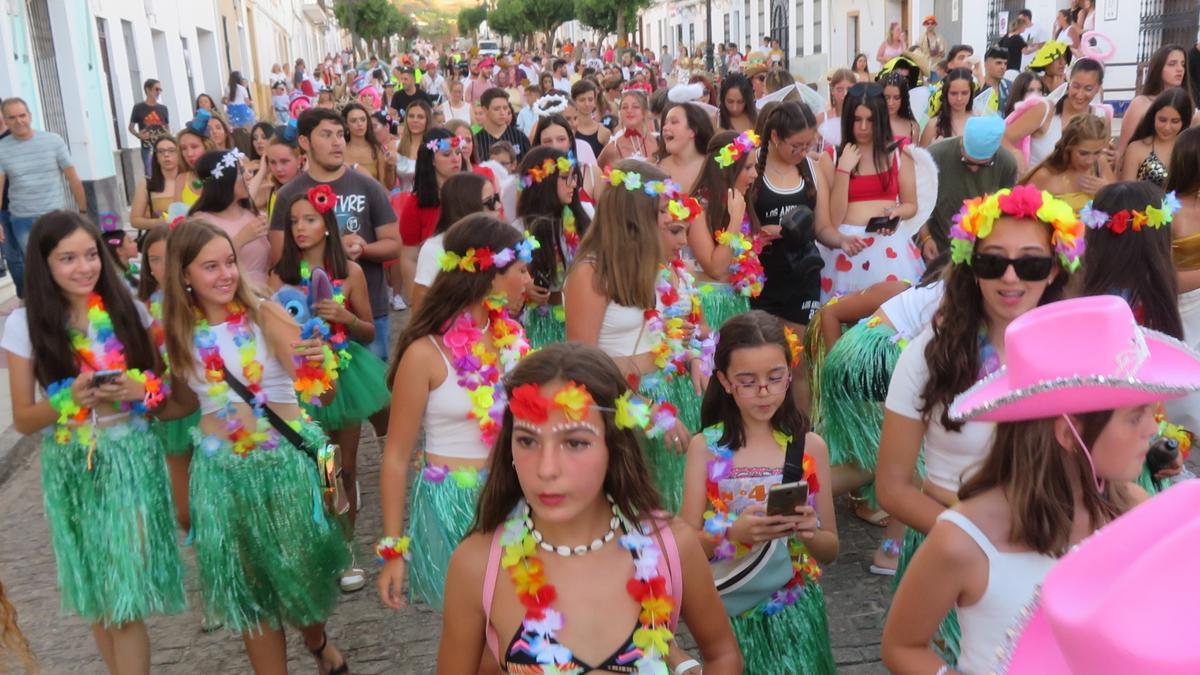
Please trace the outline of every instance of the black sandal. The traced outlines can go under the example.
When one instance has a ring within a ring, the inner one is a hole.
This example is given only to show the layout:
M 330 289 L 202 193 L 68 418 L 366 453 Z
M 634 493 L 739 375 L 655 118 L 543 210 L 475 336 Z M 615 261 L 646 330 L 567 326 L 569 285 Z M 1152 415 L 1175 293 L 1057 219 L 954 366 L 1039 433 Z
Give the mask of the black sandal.
M 328 641 L 327 634 L 323 632 L 321 645 L 315 649 L 309 649 L 310 653 L 317 659 L 319 669 L 323 664 L 323 660 L 322 656 Z M 349 675 L 348 663 L 343 654 L 343 661 L 341 665 L 327 672 L 325 675 Z

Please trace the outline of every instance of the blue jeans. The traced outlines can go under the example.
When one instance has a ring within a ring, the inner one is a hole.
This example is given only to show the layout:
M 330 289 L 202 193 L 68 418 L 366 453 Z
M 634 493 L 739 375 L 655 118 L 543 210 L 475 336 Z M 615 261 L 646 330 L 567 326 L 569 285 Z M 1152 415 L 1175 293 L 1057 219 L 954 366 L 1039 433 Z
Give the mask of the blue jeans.
M 152 168 L 151 161 L 153 148 L 144 146 L 141 149 L 141 155 L 144 173 L 145 177 L 150 178 Z
M 0 220 L 4 231 L 3 254 L 15 284 L 18 297 L 23 299 L 24 281 L 24 252 L 27 247 L 32 227 L 37 217 L 17 217 L 6 211 L 0 213 Z
M 375 339 L 367 346 L 371 353 L 387 363 L 389 359 L 390 340 L 389 339 L 390 319 L 389 315 L 373 318 L 373 322 L 375 329 Z

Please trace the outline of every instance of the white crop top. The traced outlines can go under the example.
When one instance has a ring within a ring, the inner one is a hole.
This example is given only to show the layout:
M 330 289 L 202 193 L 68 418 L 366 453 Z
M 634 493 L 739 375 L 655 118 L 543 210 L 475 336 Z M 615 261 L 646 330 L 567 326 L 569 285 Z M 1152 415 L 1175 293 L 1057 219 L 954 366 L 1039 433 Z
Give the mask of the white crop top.
M 901 338 L 911 339 L 922 332 L 930 323 L 940 303 L 944 288 L 941 280 L 924 287 L 913 286 L 886 301 L 879 307 Z
M 936 519 L 952 523 L 969 536 L 988 558 L 987 586 L 981 598 L 970 606 L 956 608 L 961 629 L 960 652 L 956 670 L 971 675 L 996 672 L 999 661 L 1007 651 L 1008 631 L 1018 623 L 1022 611 L 1032 603 L 1036 590 L 1058 559 L 1035 551 L 1000 552 L 976 525 L 961 512 L 946 509 Z
M 978 467 L 990 450 L 994 438 L 995 424 L 988 422 L 966 422 L 959 432 L 950 432 L 943 427 L 940 421 L 942 407 L 938 406 L 933 412 L 924 437 L 924 448 L 927 479 L 936 486 L 957 493 L 959 487 Z M 922 391 L 929 376 L 925 355 L 925 349 L 932 337 L 932 329 L 927 327 L 902 351 L 892 376 L 885 405 L 886 409 L 910 419 L 921 420 Z
M 247 319 L 252 327 L 255 339 L 256 359 L 264 366 L 260 384 L 268 402 L 278 404 L 297 404 L 293 378 L 270 352 L 266 341 L 260 328 Z M 241 382 L 247 384 L 245 376 L 241 372 L 241 356 L 226 323 L 210 326 L 216 338 L 219 352 L 229 372 Z M 207 392 L 209 384 L 205 379 L 202 364 L 198 363 L 196 369 L 187 378 L 188 387 L 195 393 L 199 401 L 201 414 L 206 415 L 217 412 L 221 407 L 220 402 L 209 396 Z M 243 401 L 231 387 L 229 392 L 230 400 L 236 404 Z
M 471 418 L 472 404 L 467 392 L 458 382 L 457 374 L 434 336 L 428 336 L 445 363 L 448 375 L 439 386 L 429 392 L 423 419 L 425 434 L 425 452 L 432 455 L 473 460 L 486 459 L 491 449 L 482 440 L 478 420 Z
M 628 357 L 650 349 L 649 336 L 645 335 L 645 309 L 620 305 L 610 300 L 606 307 L 597 341 L 597 347 L 612 357 Z M 566 296 L 564 292 L 564 311 L 570 311 L 566 304 Z

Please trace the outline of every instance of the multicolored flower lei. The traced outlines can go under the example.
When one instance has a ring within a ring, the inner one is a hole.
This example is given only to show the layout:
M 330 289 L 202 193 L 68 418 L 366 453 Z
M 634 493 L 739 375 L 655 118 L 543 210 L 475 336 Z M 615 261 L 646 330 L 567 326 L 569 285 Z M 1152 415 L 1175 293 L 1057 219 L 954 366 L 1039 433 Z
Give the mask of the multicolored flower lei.
M 739 515 L 731 511 L 727 497 L 721 494 L 720 481 L 730 476 L 733 469 L 733 449 L 719 443 L 724 435 L 724 425 L 719 423 L 704 429 L 703 433 L 709 450 L 713 457 L 707 464 L 706 479 L 706 496 L 710 507 L 704 514 L 704 533 L 717 543 L 713 555 L 713 560 L 730 560 L 744 555 L 752 550 L 743 543 L 730 541 L 726 534 Z M 774 592 L 762 607 L 762 612 L 769 616 L 778 612 L 797 601 L 805 583 L 819 578 L 821 571 L 804 544 L 793 538 L 787 543 L 792 560 L 793 576 L 782 588 Z M 804 479 L 808 482 L 810 504 L 820 488 L 814 461 L 805 453 L 802 468 Z M 774 430 L 774 439 L 784 452 L 793 438 L 780 430 Z
M 519 600 L 526 610 L 522 625 L 522 638 L 531 653 L 544 668 L 553 667 L 559 673 L 579 672 L 570 649 L 558 641 L 557 636 L 563 625 L 564 616 L 552 607 L 557 595 L 555 587 L 547 581 L 543 564 L 536 554 L 538 546 L 526 524 L 530 507 L 521 499 L 502 527 L 499 540 L 502 547 L 501 567 L 508 571 Z M 620 545 L 631 553 L 634 560 L 634 576 L 626 585 L 627 592 L 640 604 L 639 627 L 634 631 L 633 644 L 643 652 L 635 664 L 639 673 L 668 673 L 665 659 L 674 635 L 670 625 L 674 602 L 667 590 L 667 580 L 658 570 L 661 552 L 653 538 L 636 529 L 626 526 L 628 533 L 619 538 Z
M 1022 185 L 965 201 L 961 210 L 954 218 L 954 226 L 950 229 L 952 263 L 971 263 L 976 239 L 988 237 L 996 220 L 1005 215 L 1020 218 L 1033 219 L 1049 225 L 1053 228 L 1052 241 L 1061 263 L 1067 272 L 1074 272 L 1079 268 L 1085 245 L 1084 225 L 1068 203 L 1032 186 Z
M 789 366 L 794 369 L 799 366 L 802 359 L 803 351 L 803 347 L 801 339 L 791 328 L 785 325 L 784 331 L 789 350 Z
M 670 179 L 660 180 L 643 181 L 641 174 L 634 172 L 628 172 L 618 169 L 611 169 L 604 174 L 604 180 L 614 187 L 623 187 L 628 191 L 642 191 L 647 195 L 653 197 L 659 196 L 668 198 L 668 210 L 677 220 L 690 222 L 702 212 L 702 207 L 697 199 L 684 195 L 679 185 Z
M 688 374 L 688 366 L 691 359 L 701 358 L 704 349 L 703 342 L 698 334 L 703 318 L 699 293 L 696 288 L 694 278 L 687 269 L 685 261 L 677 258 L 661 268 L 656 283 L 656 290 L 659 309 L 646 311 L 647 334 L 658 337 L 650 349 L 658 371 L 642 375 L 642 383 L 648 388 L 652 388 L 677 376 Z M 684 328 L 688 322 L 695 328 L 690 334 Z
M 524 231 L 524 238 L 513 247 L 503 249 L 498 252 L 493 252 L 488 248 L 470 248 L 462 254 L 447 250 L 441 253 L 438 260 L 440 269 L 445 272 L 458 270 L 472 273 L 489 270 L 493 267 L 504 268 L 516 260 L 527 263 L 532 260 L 532 252 L 540 248 L 542 244 L 528 231 Z
M 464 312 L 445 327 L 443 342 L 452 355 L 451 363 L 455 370 L 458 384 L 467 390 L 473 408 L 468 416 L 478 420 L 483 443 L 490 447 L 498 433 L 506 405 L 504 389 L 498 386 L 502 376 L 516 364 L 530 349 L 521 324 L 510 317 L 502 302 L 490 299 L 485 301 L 489 320 L 484 328 L 480 329 L 469 311 Z M 485 329 L 489 334 L 493 346 L 490 350 L 483 339 Z
M 555 159 L 546 159 L 541 165 L 533 167 L 522 176 L 518 184 L 518 189 L 526 189 L 558 173 L 564 175 L 569 174 L 576 165 L 576 160 L 573 152 L 568 152 L 566 156 Z
M 738 161 L 741 157 L 760 146 L 760 137 L 752 130 L 748 130 L 739 135 L 734 141 L 722 147 L 714 157 L 714 161 L 722 168 L 728 168 Z
M 462 142 L 462 138 L 456 135 L 454 136 L 432 140 L 426 143 L 425 147 L 434 152 L 448 152 L 454 148 L 458 148 Z
M 567 419 L 579 421 L 584 419 L 595 402 L 585 386 L 569 380 L 564 386 L 551 397 L 543 397 L 540 393 L 540 386 L 535 383 L 527 383 L 513 389 L 508 404 L 514 418 L 538 424 L 544 423 L 548 418 L 550 406 L 558 407 Z
M 576 217 L 570 205 L 564 205 L 562 216 L 562 225 L 564 245 L 564 252 L 565 262 L 568 266 L 574 260 L 581 238 L 576 225 Z
M 1126 209 L 1111 215 L 1093 207 L 1093 202 L 1089 201 L 1079 213 L 1079 218 L 1088 229 L 1107 228 L 1115 234 L 1121 234 L 1131 229 L 1135 232 L 1140 232 L 1143 227 L 1157 229 L 1172 223 L 1175 214 L 1182 205 L 1173 190 L 1165 196 L 1159 207 L 1149 205 L 1142 211 Z
M 207 391 L 209 397 L 218 404 L 217 417 L 223 421 L 234 453 L 242 457 L 257 449 L 272 449 L 278 445 L 278 438 L 271 432 L 271 426 L 265 417 L 266 395 L 261 386 L 263 366 L 257 359 L 257 342 L 254 332 L 249 326 L 245 309 L 235 302 L 226 307 L 228 315 L 225 323 L 238 350 L 242 377 L 253 398 L 251 407 L 256 420 L 254 430 L 247 429 L 240 418 L 224 375 L 225 363 L 219 351 L 217 338 L 203 314 L 198 315 L 194 333 L 194 341 L 209 384 Z M 209 434 L 201 444 L 201 449 L 211 458 L 220 448 L 223 441 L 214 434 Z
M 385 537 L 380 539 L 375 548 L 376 555 L 379 562 L 384 562 L 395 559 L 401 558 L 408 561 L 411 557 L 409 550 L 411 541 L 407 535 L 401 537 Z
M 423 480 L 439 485 L 449 479 L 460 489 L 476 489 L 486 480 L 487 470 L 471 466 L 461 466 L 451 470 L 448 465 L 440 465 L 426 464 L 422 470 L 421 476 Z
M 678 424 L 677 409 L 668 401 L 653 401 L 628 389 L 615 400 L 615 412 L 614 423 L 620 429 L 642 429 L 648 438 L 661 438 Z
M 759 259 L 763 246 L 762 238 L 751 236 L 751 224 L 747 213 L 740 225 L 739 231 L 723 230 L 715 236 L 717 243 L 730 248 L 733 254 L 733 259 L 730 264 L 730 284 L 736 292 L 745 297 L 756 298 L 761 294 L 766 278 L 764 269 Z
M 1159 425 L 1155 440 L 1166 439 L 1174 440 L 1181 458 L 1186 461 L 1190 454 L 1194 440 L 1194 434 L 1183 426 L 1169 422 L 1164 411 L 1156 413 L 1155 418 Z

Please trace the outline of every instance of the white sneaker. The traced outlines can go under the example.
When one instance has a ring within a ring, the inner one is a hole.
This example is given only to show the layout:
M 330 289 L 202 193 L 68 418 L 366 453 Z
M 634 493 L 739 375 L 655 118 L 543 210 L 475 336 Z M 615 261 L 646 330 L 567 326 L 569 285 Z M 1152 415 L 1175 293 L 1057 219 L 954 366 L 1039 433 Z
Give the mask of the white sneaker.
M 391 304 L 393 311 L 404 311 L 408 309 L 408 306 L 401 295 L 396 294 L 392 296 Z

